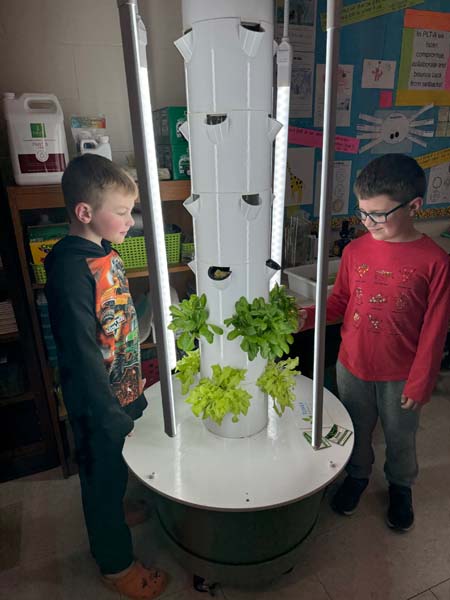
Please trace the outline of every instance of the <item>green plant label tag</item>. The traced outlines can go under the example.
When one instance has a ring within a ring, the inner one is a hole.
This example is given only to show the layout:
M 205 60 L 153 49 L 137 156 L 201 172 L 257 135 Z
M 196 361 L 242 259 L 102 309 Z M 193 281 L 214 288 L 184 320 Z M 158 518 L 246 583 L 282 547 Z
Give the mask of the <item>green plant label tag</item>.
M 319 450 L 331 447 L 331 444 L 326 438 L 322 437 L 321 443 L 319 449 Z M 303 435 L 310 445 L 312 445 L 312 437 L 311 432 L 305 431 L 304 430 Z
M 353 433 L 353 432 L 338 425 L 334 424 L 326 435 L 325 438 L 331 442 L 340 446 L 344 446 Z

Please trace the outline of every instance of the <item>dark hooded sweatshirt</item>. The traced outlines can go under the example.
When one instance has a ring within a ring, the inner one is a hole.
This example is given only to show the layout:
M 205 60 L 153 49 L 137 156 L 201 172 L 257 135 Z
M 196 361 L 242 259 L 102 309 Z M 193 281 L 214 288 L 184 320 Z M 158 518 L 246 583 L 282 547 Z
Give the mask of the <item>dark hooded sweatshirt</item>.
M 58 353 L 58 362 L 63 395 L 72 426 L 85 437 L 89 433 L 105 434 L 110 439 L 120 441 L 133 429 L 133 420 L 140 417 L 147 404 L 141 392 L 140 348 L 136 314 L 122 260 L 109 242 L 103 241 L 101 246 L 78 236 L 67 236 L 57 243 L 45 261 L 47 283 L 45 287 L 52 329 Z

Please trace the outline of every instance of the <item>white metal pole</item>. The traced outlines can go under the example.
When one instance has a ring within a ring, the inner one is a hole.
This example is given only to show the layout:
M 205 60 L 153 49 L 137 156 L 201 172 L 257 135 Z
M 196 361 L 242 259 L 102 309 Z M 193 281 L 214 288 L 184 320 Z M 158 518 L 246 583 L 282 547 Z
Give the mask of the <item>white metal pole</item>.
M 176 435 L 176 425 L 171 372 L 175 365 L 176 357 L 173 333 L 167 329 L 170 319 L 169 307 L 170 303 L 170 291 L 164 233 L 151 105 L 146 54 L 147 37 L 145 27 L 137 11 L 137 0 L 118 0 L 120 20 L 131 120 L 140 198 L 145 232 L 145 240 L 149 266 L 150 291 L 154 314 L 165 432 L 172 437 Z
M 312 446 L 316 450 L 320 448 L 322 433 L 324 370 L 328 271 L 329 237 L 331 222 L 331 210 L 333 187 L 334 157 L 336 117 L 337 83 L 339 59 L 339 40 L 340 18 L 342 0 L 327 0 L 327 35 L 324 106 L 323 140 L 319 224 L 316 303 L 314 346 L 313 397 Z

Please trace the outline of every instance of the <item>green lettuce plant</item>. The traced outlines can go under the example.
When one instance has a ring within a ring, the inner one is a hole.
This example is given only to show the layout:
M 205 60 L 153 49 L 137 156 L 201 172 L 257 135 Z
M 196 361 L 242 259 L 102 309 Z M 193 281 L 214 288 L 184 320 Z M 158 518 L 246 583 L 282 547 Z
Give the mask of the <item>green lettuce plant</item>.
M 198 384 L 190 392 L 185 402 L 191 404 L 194 415 L 203 419 L 210 418 L 220 426 L 225 415 L 232 414 L 232 421 L 237 423 L 240 415 L 246 415 L 250 404 L 251 394 L 238 386 L 245 378 L 246 370 L 233 368 L 228 366 L 222 367 L 218 365 L 212 365 L 212 378 L 202 378 Z
M 183 395 L 187 394 L 196 377 L 200 370 L 200 352 L 198 349 L 193 351 L 188 351 L 176 364 L 175 375 L 180 381 L 182 385 L 182 389 L 181 390 Z
M 233 328 L 228 334 L 226 339 L 233 340 L 241 335 L 242 339 L 240 346 L 243 351 L 247 352 L 250 360 L 254 360 L 259 352 L 263 358 L 272 360 L 289 352 L 289 346 L 293 341 L 292 333 L 298 329 L 298 314 L 294 298 L 287 295 L 284 286 L 276 285 L 270 292 L 268 303 L 262 297 L 256 298 L 250 303 L 242 296 L 235 304 L 236 313 L 224 321 L 225 325 Z
M 301 372 L 296 369 L 299 359 L 296 357 L 277 362 L 269 361 L 264 371 L 258 379 L 257 384 L 262 391 L 270 396 L 273 400 L 273 408 L 280 417 L 287 407 L 293 409 L 293 404 L 295 397 L 293 390 L 295 386 L 295 376 Z
M 195 346 L 195 340 L 203 336 L 211 344 L 214 337 L 214 333 L 219 335 L 223 334 L 223 329 L 219 326 L 208 323 L 207 320 L 209 313 L 207 307 L 207 301 L 205 293 L 200 296 L 193 294 L 189 298 L 184 300 L 178 305 L 171 305 L 169 308 L 173 319 L 169 325 L 169 329 L 181 334 L 177 339 L 177 347 L 186 352 L 194 350 Z

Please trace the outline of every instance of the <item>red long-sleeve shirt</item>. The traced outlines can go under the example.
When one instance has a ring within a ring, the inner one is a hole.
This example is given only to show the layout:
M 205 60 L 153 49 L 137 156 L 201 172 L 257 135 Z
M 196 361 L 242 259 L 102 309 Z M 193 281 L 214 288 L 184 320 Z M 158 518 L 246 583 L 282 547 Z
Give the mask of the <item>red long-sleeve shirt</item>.
M 407 380 L 403 394 L 422 404 L 429 400 L 439 371 L 443 348 L 450 318 L 450 268 L 448 255 L 426 235 L 413 242 L 390 242 L 374 240 L 369 233 L 349 243 L 345 249 L 333 291 L 327 302 L 327 322 L 343 319 L 341 331 L 342 341 L 339 353 L 339 361 L 355 376 L 366 381 L 392 381 Z M 313 327 L 315 314 L 314 307 L 308 307 L 305 329 Z

